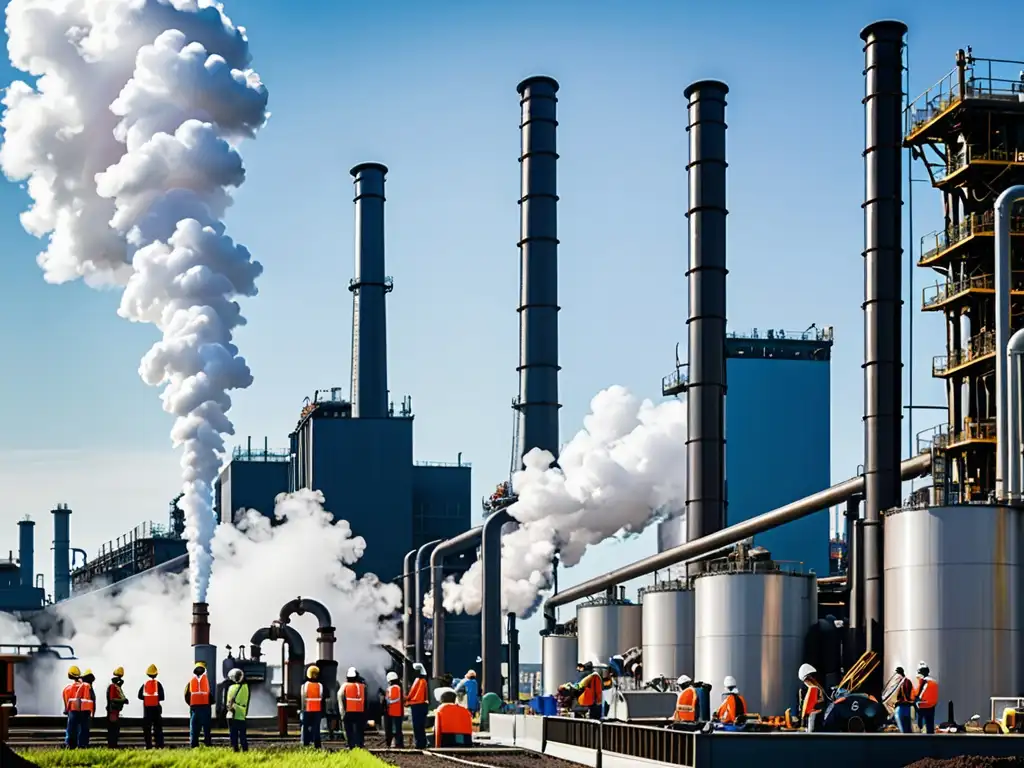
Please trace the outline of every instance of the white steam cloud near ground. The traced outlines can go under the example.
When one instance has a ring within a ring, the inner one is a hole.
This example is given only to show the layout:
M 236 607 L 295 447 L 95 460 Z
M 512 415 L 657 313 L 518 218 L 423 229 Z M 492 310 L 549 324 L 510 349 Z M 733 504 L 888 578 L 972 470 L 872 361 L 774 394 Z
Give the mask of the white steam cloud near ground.
M 171 441 L 182 449 L 183 489 L 193 600 L 205 601 L 212 566 L 210 548 L 214 527 L 212 487 L 224 452 L 224 435 L 234 434 L 228 391 L 249 387 L 253 375 L 232 341 L 234 329 L 245 323 L 235 297 L 254 296 L 262 266 L 226 235 L 222 220 L 231 201 L 228 190 L 246 179 L 237 143 L 254 135 L 267 119 L 267 91 L 252 68 L 245 30 L 234 25 L 213 0 L 10 0 L 6 8 L 9 56 L 13 65 L 36 79 L 34 85 L 16 80 L 5 92 L 0 168 L 10 179 L 24 182 L 33 204 L 21 217 L 26 231 L 47 241 L 38 261 L 48 282 L 59 283 L 81 278 L 93 286 L 123 287 L 119 315 L 132 321 L 153 324 L 163 335 L 143 358 L 138 372 L 147 384 L 163 387 L 163 408 L 175 416 Z
M 652 524 L 682 510 L 685 502 L 687 421 L 685 401 L 671 400 L 655 405 L 649 400 L 641 401 L 621 386 L 613 386 L 597 394 L 591 402 L 591 413 L 584 418 L 584 426 L 562 450 L 557 467 L 551 467 L 553 458 L 549 452 L 533 449 L 524 458 L 525 469 L 513 475 L 513 487 L 519 500 L 508 509 L 521 526 L 502 538 L 502 608 L 526 618 L 535 611 L 543 594 L 552 586 L 554 554 L 558 552 L 561 565 L 569 568 L 578 564 L 589 547 L 619 536 L 638 534 Z M 478 561 L 457 581 L 450 579 L 443 584 L 443 606 L 449 612 L 479 614 L 482 595 L 481 566 Z M 429 616 L 433 606 L 433 595 L 426 596 L 424 610 Z
M 272 526 L 270 519 L 251 511 L 237 528 L 227 524 L 218 526 L 211 546 L 216 563 L 209 591 L 211 642 L 218 646 L 221 660 L 226 656 L 225 645 L 247 648 L 252 633 L 277 619 L 281 606 L 299 596 L 321 601 L 329 610 L 338 630 L 335 657 L 343 668 L 355 665 L 369 680 L 382 684 L 391 659 L 378 644 L 397 645 L 401 588 L 368 575 L 358 579 L 349 567 L 362 556 L 367 546 L 363 537 L 353 537 L 350 526 L 324 510 L 322 493 L 306 490 L 279 497 L 275 515 L 283 524 Z M 139 716 L 142 707 L 135 697 L 149 663 L 157 664 L 167 695 L 166 714 L 181 715 L 188 711 L 181 694 L 194 666 L 194 655 L 189 643 L 192 598 L 185 574 L 146 576 L 126 584 L 124 591 L 110 598 L 93 593 L 52 607 L 53 614 L 69 621 L 74 630 L 44 638 L 52 644 L 65 643 L 73 646 L 80 668 L 92 668 L 100 687 L 118 666 L 125 667 L 126 693 L 132 701 L 125 715 Z M 59 714 L 68 663 L 38 660 L 29 667 L 19 667 L 19 710 L 41 714 Z M 0 613 L 0 643 L 37 642 L 31 627 Z M 304 638 L 308 664 L 316 660 L 316 620 L 310 615 L 292 617 L 291 624 Z M 278 643 L 263 644 L 266 661 L 279 664 Z M 273 703 L 265 698 L 253 714 L 272 715 Z

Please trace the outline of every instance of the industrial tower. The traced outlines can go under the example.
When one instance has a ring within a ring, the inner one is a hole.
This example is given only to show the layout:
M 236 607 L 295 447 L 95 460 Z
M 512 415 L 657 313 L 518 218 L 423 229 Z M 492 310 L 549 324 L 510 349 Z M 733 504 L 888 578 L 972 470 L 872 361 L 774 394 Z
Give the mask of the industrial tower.
M 988 501 L 997 488 L 996 468 L 997 418 L 995 369 L 996 363 L 995 227 L 993 205 L 1001 191 L 1024 180 L 1024 63 L 974 57 L 970 47 L 957 51 L 955 69 L 907 106 L 903 144 L 924 164 L 932 184 L 943 200 L 943 227 L 921 238 L 918 265 L 938 271 L 941 281 L 923 290 L 923 310 L 944 314 L 947 334 L 946 354 L 933 358 L 932 375 L 946 382 L 949 418 L 918 446 L 934 448 L 932 504 L 941 505 Z M 1024 217 L 1017 207 L 1011 220 L 1011 333 L 1020 328 L 1024 287 L 1021 244 L 1024 233 Z

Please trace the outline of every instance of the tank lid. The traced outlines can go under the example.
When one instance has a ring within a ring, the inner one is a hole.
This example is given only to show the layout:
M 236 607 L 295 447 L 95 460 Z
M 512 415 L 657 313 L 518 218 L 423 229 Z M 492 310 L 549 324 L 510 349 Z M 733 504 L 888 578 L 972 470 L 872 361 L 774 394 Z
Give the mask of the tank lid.
M 611 597 L 602 595 L 593 598 L 585 602 L 578 604 L 577 609 L 592 607 L 609 606 L 631 606 L 637 604 L 625 598 Z
M 675 579 L 671 580 L 660 581 L 646 587 L 640 588 L 639 593 L 641 598 L 647 594 L 661 592 L 670 592 L 689 591 L 691 587 L 687 579 Z

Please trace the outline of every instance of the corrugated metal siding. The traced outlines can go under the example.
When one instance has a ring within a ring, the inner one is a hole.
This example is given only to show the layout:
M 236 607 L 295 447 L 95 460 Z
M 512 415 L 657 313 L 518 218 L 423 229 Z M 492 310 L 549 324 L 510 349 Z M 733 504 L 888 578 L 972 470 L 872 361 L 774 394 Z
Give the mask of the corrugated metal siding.
M 432 540 L 450 538 L 470 528 L 471 469 L 467 466 L 440 466 L 418 465 L 412 468 L 412 500 L 413 546 L 420 546 Z

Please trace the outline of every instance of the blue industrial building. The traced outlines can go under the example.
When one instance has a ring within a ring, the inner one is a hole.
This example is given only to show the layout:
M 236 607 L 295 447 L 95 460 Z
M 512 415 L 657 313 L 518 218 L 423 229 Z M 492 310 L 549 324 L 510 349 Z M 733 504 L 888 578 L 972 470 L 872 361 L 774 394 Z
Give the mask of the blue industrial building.
M 740 522 L 827 488 L 830 484 L 830 365 L 833 340 L 831 327 L 821 330 L 812 328 L 805 332 L 768 331 L 726 335 L 726 456 L 727 526 Z M 754 543 L 767 549 L 777 561 L 798 561 L 821 576 L 829 574 L 830 550 L 829 510 L 823 511 L 757 536 Z M 661 524 L 658 537 L 659 551 L 685 541 L 685 523 L 680 517 Z M 663 393 L 670 396 L 685 391 L 685 376 L 678 373 L 663 380 Z
M 287 450 L 271 450 L 265 438 L 264 448 L 253 448 L 250 437 L 246 447 L 235 447 L 230 461 L 221 471 L 215 484 L 215 509 L 218 522 L 237 523 L 244 510 L 252 509 L 272 517 L 277 495 L 288 491 L 291 453 Z

